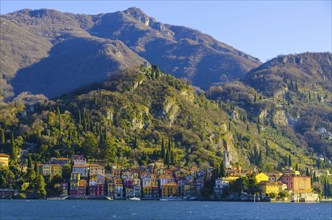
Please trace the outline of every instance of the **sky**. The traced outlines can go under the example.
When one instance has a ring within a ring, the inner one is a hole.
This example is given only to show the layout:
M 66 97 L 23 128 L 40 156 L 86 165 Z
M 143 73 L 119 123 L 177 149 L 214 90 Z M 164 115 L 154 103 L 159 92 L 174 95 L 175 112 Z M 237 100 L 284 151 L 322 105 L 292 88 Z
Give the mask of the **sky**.
M 65 0 L 51 1 L 47 0 L 41 1 L 36 0 L 32 1 L 26 0 L 0 0 L 0 13 L 4 14 L 26 8 L 33 9 L 45 8 L 58 10 L 64 12 L 68 12 L 84 14 L 96 14 L 113 12 L 126 9 L 134 6 L 140 8 L 148 15 L 163 23 L 187 26 L 201 31 L 235 48 L 258 58 L 263 62 L 280 55 L 308 52 L 331 52 L 332 48 L 332 26 L 331 22 L 332 18 L 332 0 L 292 1 L 285 0 L 283 1 L 264 0 L 256 1 L 235 1 L 225 0 L 203 1 L 192 1 L 188 0 L 182 1 L 154 1 L 150 0 L 142 1 L 129 1 L 123 0 L 113 1 Z

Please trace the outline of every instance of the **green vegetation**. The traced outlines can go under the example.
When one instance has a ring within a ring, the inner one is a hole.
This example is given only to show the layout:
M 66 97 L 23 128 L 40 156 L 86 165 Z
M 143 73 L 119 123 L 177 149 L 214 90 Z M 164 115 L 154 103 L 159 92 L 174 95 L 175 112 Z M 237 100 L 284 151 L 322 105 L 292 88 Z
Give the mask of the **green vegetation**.
M 202 168 L 214 167 L 217 173 L 206 179 L 206 189 L 210 189 L 209 185 L 217 177 L 225 175 L 225 168 L 221 165 L 223 152 L 226 147 L 232 153 L 232 162 L 269 171 L 285 166 L 293 166 L 297 163 L 300 168 L 315 166 L 329 168 L 330 164 L 318 161 L 311 152 L 297 144 L 295 139 L 278 127 L 256 117 L 252 112 L 261 105 L 259 100 L 263 100 L 257 92 L 256 103 L 252 102 L 247 111 L 235 102 L 224 101 L 220 99 L 216 101 L 206 99 L 204 94 L 197 95 L 188 82 L 179 80 L 170 75 L 160 72 L 157 66 L 150 68 L 142 66 L 138 68 L 127 69 L 118 74 L 114 75 L 103 83 L 91 85 L 56 99 L 38 103 L 32 106 L 28 106 L 21 102 L 8 103 L 0 108 L 0 113 L 6 113 L 0 119 L 0 129 L 3 133 L 2 138 L 1 151 L 11 155 L 11 168 L 4 173 L 10 177 L 12 172 L 15 177 L 16 187 L 26 189 L 28 193 L 34 188 L 36 195 L 43 196 L 46 189 L 51 195 L 58 189 L 54 186 L 59 183 L 58 179 L 42 179 L 36 168 L 36 163 L 45 163 L 52 157 L 65 157 L 75 154 L 82 154 L 91 161 L 103 161 L 107 164 L 116 163 L 123 165 L 138 164 L 143 165 L 153 161 L 162 161 L 168 165 L 176 165 L 187 166 L 196 165 Z M 17 167 L 22 162 L 28 164 L 26 173 L 19 172 Z M 64 170 L 63 178 L 68 179 L 70 175 L 70 166 Z M 243 183 L 251 180 L 245 180 L 236 186 L 255 190 Z M 253 89 L 252 94 L 256 94 Z

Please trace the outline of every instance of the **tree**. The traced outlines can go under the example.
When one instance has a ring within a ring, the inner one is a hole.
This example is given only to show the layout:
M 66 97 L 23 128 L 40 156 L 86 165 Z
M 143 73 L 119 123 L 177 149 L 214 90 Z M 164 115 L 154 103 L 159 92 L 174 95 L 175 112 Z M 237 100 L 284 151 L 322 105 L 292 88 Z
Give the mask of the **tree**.
M 39 174 L 39 176 L 38 174 L 35 180 L 35 192 L 37 196 L 42 197 L 46 195 L 46 191 L 45 186 L 46 186 L 43 176 Z
M 0 129 L 1 133 L 1 144 L 5 144 L 5 136 L 4 129 Z
M 37 176 L 39 173 L 39 171 L 37 161 L 35 161 L 34 164 L 34 170 Z
M 83 143 L 82 144 L 82 148 L 85 155 L 89 157 L 94 157 L 98 154 L 97 149 L 98 143 L 94 134 L 90 132 L 88 132 L 86 136 L 85 134 L 85 139 Z
M 269 197 L 272 199 L 276 198 L 277 194 L 276 196 L 276 193 L 273 193 L 273 192 L 269 194 Z
M 220 165 L 220 170 L 219 177 L 225 177 L 226 175 L 226 169 L 224 164 L 223 161 Z
M 266 157 L 269 157 L 271 152 L 271 150 L 269 145 L 266 139 Z
M 32 162 L 31 155 L 28 155 L 28 163 L 26 177 L 26 181 L 31 182 L 35 179 L 36 175 L 34 169 L 33 171 Z
M 0 166 L 0 188 L 13 188 L 14 186 L 15 180 L 15 176 L 13 172 L 6 167 Z
M 81 112 L 79 108 L 78 113 L 78 121 L 79 125 L 82 125 Z
M 290 195 L 286 192 L 288 191 L 281 191 L 283 192 L 279 192 L 279 194 L 278 194 L 280 198 L 284 199 L 282 198 L 286 198 Z
M 164 164 L 165 164 L 169 167 L 171 162 L 170 157 L 170 153 L 168 149 L 166 152 L 165 161 L 164 159 Z
M 289 153 L 288 162 L 288 166 L 291 167 L 292 167 L 292 162 L 291 155 Z
M 310 176 L 309 168 L 306 168 L 306 176 Z
M 11 160 L 16 161 L 17 159 L 17 152 L 15 143 L 13 131 L 11 134 L 11 139 L 10 150 L 10 154 Z
M 69 164 L 64 164 L 62 170 L 62 178 L 66 180 L 69 180 L 71 175 L 71 165 Z
M 164 160 L 165 158 L 165 151 L 164 140 L 162 137 L 161 150 L 161 156 Z

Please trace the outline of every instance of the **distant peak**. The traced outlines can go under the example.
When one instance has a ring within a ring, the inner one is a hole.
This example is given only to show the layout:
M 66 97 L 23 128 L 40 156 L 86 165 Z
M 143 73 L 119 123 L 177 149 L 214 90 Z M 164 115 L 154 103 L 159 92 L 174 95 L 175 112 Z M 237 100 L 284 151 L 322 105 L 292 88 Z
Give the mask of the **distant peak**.
M 147 15 L 140 9 L 136 7 L 131 7 L 124 11 L 125 15 L 126 14 L 141 22 L 147 26 L 148 26 L 150 21 L 153 18 L 151 18 Z
M 135 7 L 131 7 L 127 9 L 123 12 L 129 15 L 131 15 L 135 17 L 138 16 L 148 16 L 139 8 Z

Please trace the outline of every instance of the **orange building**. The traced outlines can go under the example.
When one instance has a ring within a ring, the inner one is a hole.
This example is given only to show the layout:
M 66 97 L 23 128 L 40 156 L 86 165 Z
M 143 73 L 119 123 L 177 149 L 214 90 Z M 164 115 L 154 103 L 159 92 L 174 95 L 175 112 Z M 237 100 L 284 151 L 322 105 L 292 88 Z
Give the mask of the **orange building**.
M 162 186 L 162 197 L 176 196 L 177 194 L 177 184 L 174 182 L 170 182 L 168 183 L 167 183 L 163 185 Z
M 311 193 L 311 180 L 309 176 L 282 176 L 281 179 L 282 182 L 286 184 L 288 189 L 291 190 L 292 190 L 293 193 Z

